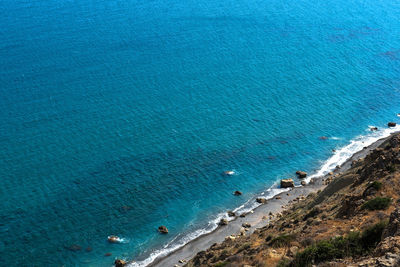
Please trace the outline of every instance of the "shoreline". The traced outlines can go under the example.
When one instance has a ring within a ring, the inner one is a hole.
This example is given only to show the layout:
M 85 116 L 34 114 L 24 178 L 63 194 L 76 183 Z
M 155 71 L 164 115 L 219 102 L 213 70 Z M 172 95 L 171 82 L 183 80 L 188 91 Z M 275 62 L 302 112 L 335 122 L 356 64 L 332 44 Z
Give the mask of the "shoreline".
M 225 240 L 229 236 L 239 234 L 243 223 L 250 223 L 251 226 L 246 233 L 246 235 L 253 233 L 256 229 L 267 225 L 276 219 L 276 214 L 280 213 L 288 207 L 294 199 L 301 197 L 305 197 L 309 194 L 321 190 L 326 187 L 324 181 L 328 174 L 320 176 L 310 175 L 306 180 L 313 178 L 313 183 L 310 183 L 305 186 L 297 186 L 288 190 L 275 195 L 264 204 L 259 205 L 251 211 L 246 213 L 245 217 L 236 216 L 233 220 L 229 221 L 228 225 L 223 226 L 219 226 L 211 232 L 201 235 L 166 255 L 156 257 L 152 262 L 146 265 L 138 265 L 141 266 L 182 266 L 199 252 L 207 249 L 215 243 L 219 243 Z M 397 130 L 376 140 L 366 147 L 356 152 L 344 162 L 340 165 L 340 169 L 332 171 L 335 175 L 351 168 L 352 161 L 366 156 L 369 152 L 377 147 L 394 134 L 400 131 Z M 137 262 L 131 261 L 128 266 L 137 266 Z M 268 213 L 273 213 L 273 218 L 269 218 Z M 185 262 L 178 262 L 183 259 Z

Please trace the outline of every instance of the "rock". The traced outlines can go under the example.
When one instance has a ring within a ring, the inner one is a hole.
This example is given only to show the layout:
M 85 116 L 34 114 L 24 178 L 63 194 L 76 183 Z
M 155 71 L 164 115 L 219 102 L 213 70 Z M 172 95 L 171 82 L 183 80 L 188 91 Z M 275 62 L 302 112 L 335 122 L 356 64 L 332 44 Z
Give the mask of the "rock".
M 294 187 L 294 183 L 293 179 L 282 179 L 281 182 L 281 188 L 285 188 Z
M 227 213 L 229 217 L 235 217 L 236 216 L 235 212 L 231 211 L 228 211 Z
M 239 215 L 241 216 L 239 217 L 243 218 L 247 215 L 244 213 L 243 213 Z
M 220 226 L 224 226 L 228 224 L 228 220 L 224 218 L 222 218 L 219 223 Z
M 246 228 L 250 228 L 251 226 L 251 224 L 246 222 L 242 224 L 242 227 Z
M 177 262 L 181 263 L 185 263 L 187 261 L 185 259 L 181 259 Z
M 321 140 L 327 140 L 329 138 L 325 136 L 322 136 L 318 138 Z
M 394 122 L 389 122 L 388 125 L 388 127 L 395 127 L 396 125 L 396 123 Z
M 108 253 L 110 252 L 106 253 L 103 255 L 108 257 L 112 255 L 112 253 Z
M 243 194 L 242 193 L 241 191 L 235 191 L 234 194 L 235 196 L 239 196 Z
M 298 178 L 305 178 L 307 175 L 307 173 L 303 171 L 296 171 L 296 176 L 297 174 Z
M 163 234 L 167 234 L 168 232 L 168 230 L 166 226 L 159 226 L 158 229 L 159 232 Z
M 385 230 L 383 234 L 384 237 L 395 236 L 400 236 L 400 209 L 398 208 L 396 208 L 390 215 L 390 217 L 388 225 Z
M 275 199 L 277 199 L 277 200 L 281 199 L 281 196 L 276 196 Z
M 108 236 L 107 240 L 109 241 L 107 242 L 114 243 L 118 243 L 119 241 L 119 237 L 118 236 L 110 235 L 112 236 Z
M 225 171 L 224 174 L 224 175 L 231 176 L 235 174 L 236 173 L 232 170 L 227 170 L 229 171 Z
M 301 185 L 304 186 L 306 186 L 306 182 L 305 181 L 301 181 Z
M 126 265 L 126 261 L 125 261 L 121 259 L 116 259 L 114 263 L 115 265 L 115 267 L 122 267 Z
M 81 246 L 76 244 L 73 244 L 67 247 L 64 247 L 67 249 L 71 251 L 75 251 L 74 252 L 81 250 Z
M 256 202 L 262 204 L 264 204 L 268 201 L 264 198 L 258 198 L 257 197 Z
M 370 127 L 370 131 L 377 131 L 379 129 L 376 127 Z
M 92 248 L 90 246 L 86 248 L 86 252 L 91 252 L 92 250 Z

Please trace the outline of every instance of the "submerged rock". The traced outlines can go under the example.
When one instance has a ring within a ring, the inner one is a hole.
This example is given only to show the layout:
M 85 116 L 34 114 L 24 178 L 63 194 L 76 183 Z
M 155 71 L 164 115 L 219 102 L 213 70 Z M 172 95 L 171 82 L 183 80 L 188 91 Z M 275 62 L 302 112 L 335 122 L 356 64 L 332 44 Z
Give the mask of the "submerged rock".
M 108 256 L 107 257 L 112 255 L 112 253 L 108 253 L 110 252 L 106 253 L 105 252 L 104 256 Z
M 126 261 L 120 259 L 116 259 L 114 263 L 115 265 L 115 267 L 124 267 L 126 265 Z
M 294 183 L 293 179 L 282 179 L 281 182 L 281 188 L 285 188 L 294 187 Z
M 167 234 L 168 232 L 168 230 L 166 226 L 159 226 L 158 229 L 159 232 L 163 234 Z
M 395 127 L 396 125 L 396 123 L 394 122 L 389 122 L 388 125 L 388 127 Z
M 234 194 L 235 196 L 239 196 L 243 194 L 242 193 L 241 191 L 235 191 Z
M 81 250 L 81 246 L 76 244 L 73 244 L 67 247 L 64 247 L 67 249 L 71 251 L 75 251 L 73 252 L 79 251 Z
M 325 136 L 322 136 L 318 138 L 321 140 L 327 140 L 329 138 Z
M 305 178 L 307 175 L 307 173 L 303 171 L 296 171 L 296 176 L 297 174 L 298 178 Z

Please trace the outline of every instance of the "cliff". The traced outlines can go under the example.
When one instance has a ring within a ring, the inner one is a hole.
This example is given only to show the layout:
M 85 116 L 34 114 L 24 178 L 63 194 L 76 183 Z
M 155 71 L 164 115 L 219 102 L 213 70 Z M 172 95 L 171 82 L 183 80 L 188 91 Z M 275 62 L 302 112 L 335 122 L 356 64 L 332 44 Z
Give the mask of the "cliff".
M 284 211 L 280 214 L 265 214 L 274 218 L 270 224 L 254 231 L 251 235 L 241 234 L 227 238 L 224 242 L 215 244 L 208 249 L 197 254 L 186 266 L 312 266 L 400 266 L 400 134 L 395 134 L 388 139 L 364 158 L 353 162 L 351 168 L 344 172 L 328 177 L 325 182 L 329 184 L 320 192 L 311 194 L 304 198 L 298 198 Z

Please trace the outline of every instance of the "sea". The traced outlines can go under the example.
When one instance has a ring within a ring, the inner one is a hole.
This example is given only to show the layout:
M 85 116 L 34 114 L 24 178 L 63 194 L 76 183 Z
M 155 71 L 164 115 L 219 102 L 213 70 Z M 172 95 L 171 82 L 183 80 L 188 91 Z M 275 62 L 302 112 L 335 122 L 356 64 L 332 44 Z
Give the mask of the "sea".
M 365 146 L 400 129 L 386 127 L 389 121 L 400 123 L 400 1 L 330 0 L 265 1 L 255 0 L 183 0 L 1 0 L 0 9 L 0 266 L 112 266 L 116 258 L 128 260 L 132 266 L 146 266 L 159 256 L 165 255 L 201 235 L 213 231 L 227 210 L 248 211 L 256 207 L 254 198 L 260 195 L 271 197 L 280 191 L 277 184 L 281 178 L 295 178 L 295 170 L 305 170 L 311 178 L 328 172 Z M 156 229 L 164 224 L 170 232 L 162 236 Z M 112 235 L 119 236 L 119 243 L 109 243 L 106 239 Z M 243 192 L 242 196 L 233 196 L 235 189 Z M 379 131 L 369 131 L 371 126 L 377 126 Z M 233 171 L 235 175 L 224 175 L 224 171 Z

